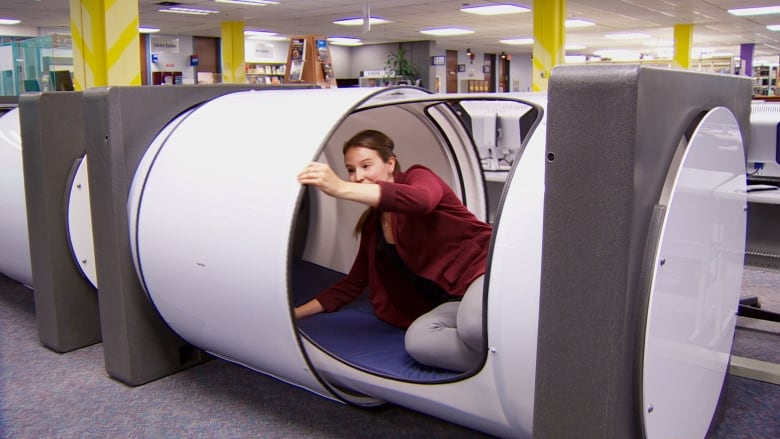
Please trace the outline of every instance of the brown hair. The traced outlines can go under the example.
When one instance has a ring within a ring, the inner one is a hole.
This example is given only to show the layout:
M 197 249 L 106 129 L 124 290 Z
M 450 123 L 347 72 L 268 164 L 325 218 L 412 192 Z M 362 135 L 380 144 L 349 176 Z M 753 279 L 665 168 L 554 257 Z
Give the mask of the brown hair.
M 361 131 L 356 134 L 345 142 L 343 146 L 344 155 L 350 148 L 357 147 L 362 147 L 370 149 L 376 152 L 383 162 L 387 163 L 391 157 L 395 157 L 393 140 L 385 134 L 379 131 L 370 129 Z M 357 222 L 353 231 L 355 238 L 359 235 L 363 225 L 372 209 L 370 206 L 361 215 Z M 401 168 L 396 158 L 393 172 L 399 172 Z

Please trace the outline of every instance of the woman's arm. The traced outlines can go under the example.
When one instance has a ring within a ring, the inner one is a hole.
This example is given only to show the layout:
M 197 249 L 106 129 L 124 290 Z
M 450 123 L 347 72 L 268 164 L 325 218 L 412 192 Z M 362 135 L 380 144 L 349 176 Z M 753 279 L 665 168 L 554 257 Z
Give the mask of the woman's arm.
M 418 165 L 414 165 L 407 170 L 402 181 L 394 183 L 384 182 L 378 183 L 382 195 L 377 205 L 378 210 L 398 212 L 414 215 L 424 215 L 434 210 L 444 197 L 446 183 L 441 180 L 433 171 Z
M 300 306 L 294 308 L 294 316 L 296 319 L 305 317 L 323 312 L 324 308 L 320 302 L 315 298 L 304 304 Z
M 380 187 L 375 184 L 365 184 L 346 181 L 337 176 L 327 164 L 316 162 L 311 162 L 297 177 L 299 183 L 316 187 L 328 195 L 338 198 L 358 202 L 373 207 L 379 203 L 380 197 Z

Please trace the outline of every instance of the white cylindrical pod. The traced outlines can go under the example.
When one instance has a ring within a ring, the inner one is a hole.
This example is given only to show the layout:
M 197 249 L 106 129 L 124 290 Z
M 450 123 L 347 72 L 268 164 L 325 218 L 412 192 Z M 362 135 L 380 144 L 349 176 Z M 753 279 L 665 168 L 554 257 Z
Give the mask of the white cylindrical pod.
M 131 244 L 139 278 L 153 303 L 169 326 L 191 344 L 217 355 L 324 395 L 369 405 L 377 401 L 391 401 L 499 435 L 531 435 L 536 332 L 503 338 L 494 346 L 500 357 L 489 356 L 481 370 L 462 374 L 444 385 L 388 378 L 356 368 L 327 352 L 309 338 L 300 336 L 292 316 L 291 289 L 294 262 L 298 258 L 341 273 L 348 272 L 359 242 L 351 236 L 354 224 L 366 206 L 332 198 L 297 184 L 296 175 L 312 160 L 326 162 L 346 180 L 341 145 L 359 130 L 371 128 L 385 132 L 394 140 L 401 167 L 423 164 L 443 178 L 479 218 L 487 219 L 484 179 L 478 155 L 456 101 L 478 96 L 432 95 L 417 88 L 358 89 L 238 92 L 217 98 L 181 114 L 156 137 L 140 164 L 132 184 L 128 204 Z M 499 272 L 513 271 L 509 258 L 520 255 L 529 271 L 521 278 L 498 280 L 491 297 L 519 304 L 534 319 L 538 292 L 521 297 L 514 293 L 518 284 L 538 289 L 541 233 L 541 208 L 528 212 L 521 208 L 503 214 L 509 224 L 524 216 L 529 227 L 519 242 L 502 244 L 499 252 L 506 260 Z M 525 146 L 535 151 L 520 167 L 524 172 L 513 199 L 539 203 L 543 192 L 543 132 Z M 516 320 L 501 318 L 489 323 L 491 334 L 515 334 Z M 528 108 L 539 108 L 514 96 L 481 98 L 504 100 Z M 501 403 L 503 399 L 521 394 L 521 403 Z M 507 385 L 507 393 L 495 390 Z
M 0 186 L 2 190 L 0 194 L 0 272 L 12 279 L 31 287 L 33 286 L 25 196 L 19 111 L 16 107 L 0 117 Z

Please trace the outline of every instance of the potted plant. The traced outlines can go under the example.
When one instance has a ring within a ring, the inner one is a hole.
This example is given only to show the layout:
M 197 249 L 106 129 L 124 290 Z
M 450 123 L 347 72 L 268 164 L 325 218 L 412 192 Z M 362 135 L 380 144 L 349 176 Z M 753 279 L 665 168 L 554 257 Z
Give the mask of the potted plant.
M 406 81 L 410 84 L 414 85 L 419 78 L 419 72 L 416 66 L 409 61 L 406 57 L 406 51 L 400 46 L 396 51 L 388 53 L 385 63 L 385 70 L 389 80 L 393 77 L 401 77 L 403 81 Z

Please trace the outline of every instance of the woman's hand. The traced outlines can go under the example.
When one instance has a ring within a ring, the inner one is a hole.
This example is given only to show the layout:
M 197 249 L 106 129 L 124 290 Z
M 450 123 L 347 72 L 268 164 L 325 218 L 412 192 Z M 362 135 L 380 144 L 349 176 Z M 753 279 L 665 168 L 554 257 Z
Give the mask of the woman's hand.
M 297 179 L 299 183 L 316 187 L 328 195 L 339 198 L 347 182 L 338 177 L 328 164 L 316 162 L 311 162 L 298 174 Z
M 297 179 L 299 183 L 316 187 L 326 194 L 330 196 L 346 200 L 358 202 L 370 206 L 377 206 L 380 196 L 380 189 L 378 184 L 365 184 L 346 181 L 339 178 L 327 164 L 316 162 L 311 162 L 298 174 Z
M 294 316 L 296 319 L 305 317 L 323 312 L 324 308 L 319 301 L 315 298 L 304 304 L 300 306 L 294 308 Z

